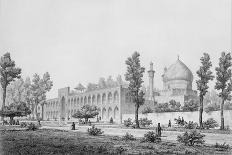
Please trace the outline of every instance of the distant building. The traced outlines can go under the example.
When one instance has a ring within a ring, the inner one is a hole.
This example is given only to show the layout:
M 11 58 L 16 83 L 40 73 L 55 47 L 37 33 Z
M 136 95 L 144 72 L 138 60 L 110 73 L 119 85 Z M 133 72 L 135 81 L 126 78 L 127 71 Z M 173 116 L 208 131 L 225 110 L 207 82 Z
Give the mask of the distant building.
M 90 83 L 86 88 L 80 84 L 74 89 L 77 91 L 70 91 L 69 87 L 58 89 L 58 97 L 53 99 L 49 99 L 44 106 L 43 111 L 43 120 L 51 119 L 49 120 L 59 119 L 59 120 L 63 119 L 67 120 L 72 119 L 72 115 L 79 109 L 84 105 L 88 104 L 91 105 L 96 105 L 99 109 L 99 114 L 97 117 L 100 121 L 109 122 L 111 116 L 115 122 L 122 123 L 122 114 L 131 114 L 135 112 L 135 106 L 132 102 L 130 97 L 128 94 L 128 85 L 121 79 L 120 75 L 115 82 L 110 76 L 105 82 L 104 78 L 100 78 L 98 84 Z M 176 62 L 168 68 L 164 68 L 163 81 L 163 90 L 159 91 L 156 89 L 154 89 L 154 76 L 153 63 L 150 64 L 150 68 L 148 72 L 149 80 L 149 86 L 147 90 L 143 90 L 146 92 L 145 98 L 146 100 L 144 106 L 142 107 L 149 106 L 154 109 L 155 103 L 165 103 L 174 100 L 179 103 L 183 105 L 185 101 L 191 99 L 195 99 L 197 96 L 197 92 L 192 90 L 193 74 L 183 62 L 178 59 Z M 141 113 L 142 108 L 140 108 Z

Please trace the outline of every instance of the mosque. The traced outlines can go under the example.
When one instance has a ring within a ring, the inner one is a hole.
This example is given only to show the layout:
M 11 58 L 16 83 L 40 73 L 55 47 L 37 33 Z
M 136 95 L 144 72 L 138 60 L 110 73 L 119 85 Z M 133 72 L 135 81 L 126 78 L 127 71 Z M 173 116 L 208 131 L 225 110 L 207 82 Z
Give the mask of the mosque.
M 82 84 L 78 84 L 74 91 L 71 91 L 69 87 L 59 89 L 57 98 L 47 100 L 44 107 L 38 106 L 38 110 L 41 117 L 45 120 L 73 120 L 72 115 L 79 109 L 84 105 L 88 104 L 97 106 L 99 109 L 99 114 L 96 118 L 103 122 L 108 122 L 113 117 L 114 122 L 121 123 L 123 122 L 122 117 L 123 114 L 133 114 L 135 110 L 135 107 L 131 100 L 130 96 L 128 94 L 128 84 L 124 82 L 119 75 L 115 81 L 110 76 L 106 81 L 104 78 L 100 78 L 98 84 L 91 83 L 85 88 Z M 153 63 L 151 63 L 148 71 L 149 81 L 149 85 L 146 91 L 145 96 L 145 102 L 144 106 L 149 106 L 154 107 L 155 103 L 165 103 L 174 100 L 182 105 L 186 101 L 197 97 L 197 92 L 192 89 L 193 75 L 189 68 L 178 58 L 174 64 L 167 68 L 164 68 L 164 72 L 162 76 L 163 82 L 163 89 L 159 91 L 154 89 L 154 76 Z

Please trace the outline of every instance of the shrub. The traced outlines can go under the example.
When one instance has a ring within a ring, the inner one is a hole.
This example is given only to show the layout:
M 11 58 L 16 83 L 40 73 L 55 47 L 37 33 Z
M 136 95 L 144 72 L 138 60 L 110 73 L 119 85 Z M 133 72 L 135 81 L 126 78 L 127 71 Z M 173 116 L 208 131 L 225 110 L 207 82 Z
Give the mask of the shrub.
M 31 123 L 27 125 L 27 130 L 30 131 L 34 131 L 38 129 L 38 125 L 37 127 L 34 123 Z
M 113 118 L 111 116 L 110 121 L 110 123 L 113 124 Z
M 89 129 L 87 130 L 89 134 L 90 135 L 97 136 L 103 134 L 103 131 L 100 130 L 102 129 L 96 128 L 93 124 L 91 128 L 87 128 Z
M 196 144 L 202 144 L 206 141 L 203 140 L 203 137 L 206 136 L 202 134 L 197 132 L 198 131 L 193 130 L 195 131 L 191 131 L 190 133 L 186 132 L 182 135 L 178 135 L 177 140 L 178 142 L 183 143 L 186 145 L 192 146 Z
M 203 121 L 203 128 L 206 129 L 214 128 L 219 126 L 217 122 L 212 118 L 210 118 L 205 121 Z
M 140 118 L 139 120 L 139 124 L 143 127 L 148 126 L 152 124 L 152 120 L 148 120 L 147 118 Z
M 124 125 L 127 127 L 131 126 L 132 125 L 133 125 L 132 119 L 130 118 L 126 119 L 128 120 L 124 120 Z
M 184 121 L 183 116 L 182 119 L 179 117 L 174 119 L 176 125 L 177 124 L 179 126 L 184 126 L 187 122 Z
M 205 107 L 204 111 L 207 113 L 212 112 L 210 111 L 215 111 L 220 110 L 220 105 L 214 104 L 209 104 L 209 105 Z
M 122 138 L 122 140 L 128 141 L 129 140 L 136 140 L 136 139 L 132 134 L 126 133 Z
M 196 129 L 198 125 L 195 121 L 195 124 L 193 121 L 189 121 L 189 123 L 186 123 L 184 126 L 184 128 L 189 129 Z
M 118 146 L 120 147 L 116 147 L 115 153 L 118 154 L 122 154 L 122 152 L 127 151 L 127 149 L 122 147 L 123 146 Z
M 153 110 L 149 107 L 147 107 L 142 110 L 142 114 L 154 113 L 153 112 Z
M 24 128 L 27 127 L 27 123 L 25 122 L 21 122 L 20 125 L 20 127 Z
M 197 111 L 199 106 L 199 102 L 196 100 L 191 100 L 193 99 L 190 100 L 186 102 L 184 102 L 184 106 L 182 107 L 182 111 Z
M 142 142 L 160 142 L 161 140 L 161 139 L 155 132 L 151 131 L 150 131 L 145 134 L 144 135 L 143 140 L 142 138 Z
M 218 148 L 223 151 L 226 150 L 230 149 L 230 148 L 229 144 L 224 143 L 222 144 L 217 143 L 213 146 L 216 148 Z

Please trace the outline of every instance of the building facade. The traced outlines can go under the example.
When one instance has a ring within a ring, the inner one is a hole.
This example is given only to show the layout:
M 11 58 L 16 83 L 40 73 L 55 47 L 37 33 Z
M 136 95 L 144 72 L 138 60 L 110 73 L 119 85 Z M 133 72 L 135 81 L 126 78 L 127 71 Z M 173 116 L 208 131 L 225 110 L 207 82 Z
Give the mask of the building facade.
M 121 77 L 119 76 L 116 81 L 112 80 L 110 76 L 106 82 L 102 77 L 100 79 L 98 84 L 94 84 L 90 83 L 87 89 L 80 84 L 76 87 L 76 91 L 70 91 L 69 87 L 59 89 L 57 98 L 47 100 L 46 104 L 40 109 L 43 109 L 41 113 L 44 120 L 73 120 L 72 115 L 79 109 L 84 105 L 94 105 L 98 107 L 99 111 L 98 119 L 103 122 L 108 122 L 111 118 L 118 123 L 122 123 L 122 114 L 133 114 L 135 111 L 135 105 L 132 101 L 127 89 L 128 85 L 122 81 Z M 164 74 L 162 75 L 163 81 L 163 90 L 157 91 L 157 89 L 154 89 L 154 76 L 153 63 L 151 63 L 148 73 L 149 79 L 149 85 L 147 90 L 145 90 L 145 103 L 141 109 L 140 107 L 140 113 L 143 108 L 148 106 L 154 108 L 156 103 L 166 103 L 170 101 L 170 100 L 174 100 L 182 105 L 188 100 L 197 98 L 197 91 L 192 90 L 193 74 L 185 64 L 178 59 L 176 62 L 167 69 L 166 67 L 164 70 Z

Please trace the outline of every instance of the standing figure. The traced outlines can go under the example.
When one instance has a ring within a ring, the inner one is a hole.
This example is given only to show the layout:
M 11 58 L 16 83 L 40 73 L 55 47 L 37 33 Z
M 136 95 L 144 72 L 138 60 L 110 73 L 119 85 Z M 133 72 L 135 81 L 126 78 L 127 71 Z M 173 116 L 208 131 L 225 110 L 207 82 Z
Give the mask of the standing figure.
M 162 129 L 159 122 L 157 128 L 157 133 L 160 138 L 161 136 L 161 131 Z
M 73 121 L 71 130 L 75 130 L 75 123 Z
M 168 127 L 171 127 L 171 120 L 169 120 Z

